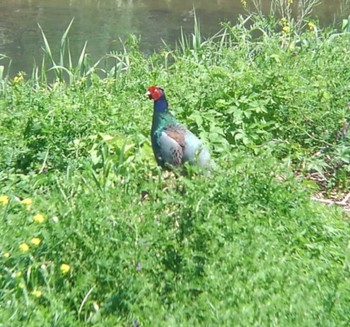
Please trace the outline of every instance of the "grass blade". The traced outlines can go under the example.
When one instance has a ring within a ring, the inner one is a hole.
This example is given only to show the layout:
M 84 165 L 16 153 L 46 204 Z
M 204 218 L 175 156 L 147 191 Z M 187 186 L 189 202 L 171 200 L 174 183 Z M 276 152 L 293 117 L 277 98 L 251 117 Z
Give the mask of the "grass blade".
M 83 75 L 86 69 L 85 65 L 86 53 L 87 41 L 85 41 L 83 48 L 81 51 L 80 55 L 78 60 L 77 67 L 76 66 L 78 72 L 80 72 L 80 76 Z
M 63 66 L 64 64 L 65 49 L 66 47 L 67 41 L 67 37 L 71 27 L 74 21 L 74 17 L 73 17 L 65 31 L 63 35 L 62 35 L 60 47 L 60 65 Z
M 40 24 L 38 22 L 38 26 L 41 32 L 43 39 L 44 43 L 44 47 L 43 49 L 44 51 L 48 56 L 50 60 L 53 65 L 57 65 L 56 64 L 54 60 L 50 46 L 45 34 Z

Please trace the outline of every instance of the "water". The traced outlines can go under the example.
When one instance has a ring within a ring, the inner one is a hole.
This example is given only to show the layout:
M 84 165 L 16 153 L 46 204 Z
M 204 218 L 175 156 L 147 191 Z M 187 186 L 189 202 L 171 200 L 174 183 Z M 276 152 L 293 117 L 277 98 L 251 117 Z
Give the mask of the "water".
M 141 36 L 141 49 L 147 53 L 162 47 L 162 39 L 169 44 L 174 44 L 180 34 L 181 27 L 188 33 L 192 31 L 193 25 L 193 4 L 200 21 L 202 32 L 206 35 L 215 34 L 220 28 L 219 21 L 228 21 L 235 22 L 239 14 L 245 13 L 239 0 L 196 0 L 192 2 L 185 0 L 0 0 L 0 53 L 12 58 L 11 71 L 12 76 L 18 71 L 31 72 L 34 62 L 39 63 L 42 57 L 42 38 L 37 23 L 41 25 L 52 47 L 57 49 L 62 35 L 72 18 L 74 17 L 74 22 L 69 35 L 71 51 L 76 58 L 79 54 L 86 40 L 88 41 L 88 51 L 92 59 L 96 60 L 111 51 L 120 49 L 120 38 L 125 40 L 130 33 Z M 324 25 L 332 23 L 335 16 L 339 20 L 339 10 L 342 4 L 350 0 L 324 0 L 316 9 L 315 14 Z M 266 9 L 271 1 L 262 0 L 263 5 Z M 0 64 L 7 66 L 8 60 L 1 60 Z M 343 17 L 347 16 L 348 12 L 342 12 Z

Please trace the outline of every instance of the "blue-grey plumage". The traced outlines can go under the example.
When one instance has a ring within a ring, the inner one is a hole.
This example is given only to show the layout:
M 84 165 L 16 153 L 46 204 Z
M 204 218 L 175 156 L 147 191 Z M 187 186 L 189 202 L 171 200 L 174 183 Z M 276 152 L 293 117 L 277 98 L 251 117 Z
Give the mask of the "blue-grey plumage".
M 167 168 L 173 166 L 177 167 L 187 162 L 191 164 L 206 168 L 212 168 L 213 164 L 208 150 L 201 140 L 184 126 L 178 122 L 174 116 L 168 111 L 168 103 L 165 96 L 164 90 L 155 86 L 151 86 L 148 90 L 147 94 L 150 99 L 154 100 L 154 108 L 151 132 L 151 138 L 152 146 L 157 163 L 162 167 Z

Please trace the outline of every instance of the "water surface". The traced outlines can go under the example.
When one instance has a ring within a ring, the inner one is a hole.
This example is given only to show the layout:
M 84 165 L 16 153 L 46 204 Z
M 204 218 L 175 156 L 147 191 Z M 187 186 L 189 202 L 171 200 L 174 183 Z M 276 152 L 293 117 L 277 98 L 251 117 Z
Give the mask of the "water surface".
M 111 51 L 120 49 L 119 39 L 125 39 L 130 33 L 141 36 L 141 47 L 144 52 L 150 52 L 162 47 L 162 40 L 173 45 L 180 35 L 181 26 L 188 33 L 193 29 L 193 5 L 200 20 L 203 34 L 212 35 L 220 29 L 219 22 L 224 21 L 235 22 L 239 14 L 246 14 L 240 0 L 196 0 L 192 2 L 185 0 L 0 0 L 0 53 L 5 54 L 12 59 L 11 76 L 19 71 L 31 72 L 34 62 L 40 62 L 42 55 L 42 39 L 37 23 L 41 25 L 52 47 L 57 49 L 62 35 L 73 16 L 75 20 L 69 35 L 71 49 L 73 56 L 77 57 L 81 50 L 85 41 L 88 40 L 88 51 L 94 61 Z M 341 6 L 347 0 L 323 0 L 314 12 L 324 25 L 332 23 L 334 18 L 340 19 L 339 11 Z M 262 0 L 263 6 L 267 10 L 271 1 Z M 350 13 L 342 12 L 343 17 Z M 4 60 L 0 64 L 7 64 Z

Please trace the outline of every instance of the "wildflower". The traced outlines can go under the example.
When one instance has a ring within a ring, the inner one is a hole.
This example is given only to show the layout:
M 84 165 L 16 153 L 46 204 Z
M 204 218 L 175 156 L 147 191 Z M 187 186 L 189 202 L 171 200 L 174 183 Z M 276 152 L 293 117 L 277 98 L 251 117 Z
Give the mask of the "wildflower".
M 10 257 L 10 253 L 9 252 L 5 252 L 4 254 L 3 252 L 3 257 L 8 258 Z
M 36 214 L 33 218 L 34 222 L 39 223 L 43 223 L 44 221 L 44 216 L 41 214 L 40 213 Z
M 0 198 L 0 204 L 7 205 L 9 201 L 9 197 L 6 195 L 1 195 Z
M 38 298 L 42 296 L 42 291 L 38 290 L 33 290 L 31 293 L 32 295 Z
M 19 245 L 19 248 L 21 252 L 28 252 L 29 250 L 29 246 L 25 243 L 23 243 Z
M 22 82 L 24 78 L 24 73 L 20 72 L 18 75 L 13 78 L 13 84 L 18 84 Z
M 21 203 L 25 205 L 31 205 L 32 203 L 32 199 L 30 198 L 26 198 L 22 200 L 21 199 Z
M 24 205 L 28 208 L 30 208 L 32 204 L 32 199 L 30 198 L 26 198 L 22 200 L 21 199 L 21 203 Z
M 60 269 L 63 274 L 65 274 L 69 272 L 71 268 L 68 264 L 61 264 Z
M 315 28 L 315 24 L 314 24 L 311 22 L 308 23 L 309 30 L 313 31 Z
M 246 10 L 247 6 L 247 1 L 245 0 L 241 0 L 241 3 L 244 9 L 245 8 Z
M 39 246 L 40 242 L 41 244 L 41 239 L 37 237 L 35 237 L 31 239 L 31 243 L 36 246 Z
M 286 34 L 290 33 L 290 27 L 287 25 L 283 27 L 282 30 L 285 34 Z
M 59 218 L 57 216 L 53 216 L 52 219 L 55 223 L 58 223 L 59 222 Z
M 282 19 L 280 20 L 283 25 L 287 24 L 288 21 L 287 18 L 283 17 L 284 18 L 280 18 Z

